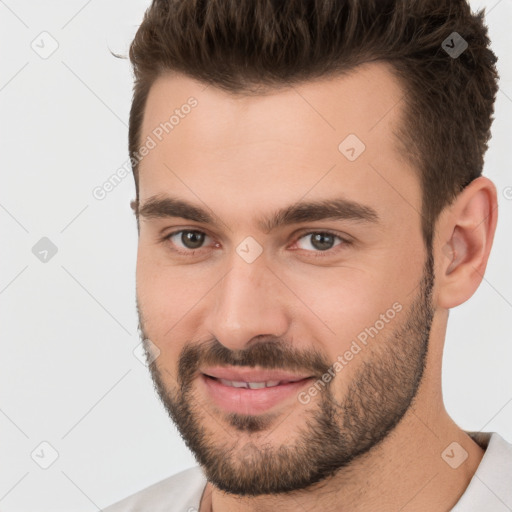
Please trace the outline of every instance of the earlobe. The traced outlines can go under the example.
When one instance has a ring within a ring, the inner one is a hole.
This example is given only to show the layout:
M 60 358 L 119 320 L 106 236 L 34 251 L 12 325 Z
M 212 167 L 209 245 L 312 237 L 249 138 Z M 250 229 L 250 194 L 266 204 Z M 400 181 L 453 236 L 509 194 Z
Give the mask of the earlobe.
M 439 223 L 436 252 L 440 262 L 436 277 L 438 283 L 437 298 L 438 306 L 447 309 L 460 305 L 471 297 L 477 289 L 483 279 L 494 237 L 497 221 L 497 195 L 495 185 L 487 177 L 479 177 L 469 184 L 458 196 L 453 203 L 439 218 Z

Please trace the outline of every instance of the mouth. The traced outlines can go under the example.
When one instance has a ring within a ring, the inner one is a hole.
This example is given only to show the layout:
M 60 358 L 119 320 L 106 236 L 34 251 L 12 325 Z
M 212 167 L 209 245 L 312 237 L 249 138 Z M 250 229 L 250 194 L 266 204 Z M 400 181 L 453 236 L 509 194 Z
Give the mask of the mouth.
M 218 381 L 223 385 L 232 387 L 236 388 L 255 389 L 259 389 L 271 387 L 275 387 L 283 384 L 287 384 L 293 382 L 299 382 L 297 381 L 286 381 L 272 380 L 260 382 L 231 381 L 226 379 L 221 379 L 217 378 L 207 375 L 205 376 Z
M 219 368 L 206 369 L 201 372 L 199 380 L 203 383 L 205 392 L 211 401 L 226 412 L 246 414 L 260 414 L 296 397 L 301 389 L 308 384 L 314 377 L 307 375 L 299 375 L 286 372 L 271 370 L 233 369 L 217 367 Z

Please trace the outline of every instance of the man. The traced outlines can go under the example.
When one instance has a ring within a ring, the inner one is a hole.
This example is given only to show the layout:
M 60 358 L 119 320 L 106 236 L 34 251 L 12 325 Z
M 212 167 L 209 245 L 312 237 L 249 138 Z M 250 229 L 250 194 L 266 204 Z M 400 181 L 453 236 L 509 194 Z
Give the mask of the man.
M 136 77 L 128 140 L 136 184 L 136 198 L 132 203 L 138 226 L 137 308 L 148 363 L 157 392 L 199 465 L 132 495 L 106 511 L 198 511 L 202 512 L 300 510 L 342 511 L 512 511 L 512 445 L 495 432 L 466 432 L 453 421 L 442 404 L 441 363 L 449 310 L 472 297 L 484 275 L 497 223 L 497 196 L 494 184 L 481 174 L 491 126 L 498 77 L 482 13 L 473 14 L 465 0 L 329 0 L 276 2 L 271 0 L 154 0 L 129 50 Z

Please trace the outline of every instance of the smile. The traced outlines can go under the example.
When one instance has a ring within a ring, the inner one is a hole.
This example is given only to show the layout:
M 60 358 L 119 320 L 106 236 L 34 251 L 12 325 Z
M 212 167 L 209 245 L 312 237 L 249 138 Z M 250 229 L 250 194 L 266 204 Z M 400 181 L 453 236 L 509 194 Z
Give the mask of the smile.
M 262 382 L 252 382 L 236 381 L 232 381 L 224 379 L 217 379 L 224 385 L 238 388 L 259 389 L 267 387 L 274 387 L 291 381 L 275 381 L 277 380 Z
M 199 380 L 201 389 L 208 401 L 214 404 L 225 412 L 254 415 L 266 412 L 277 407 L 290 406 L 293 402 L 299 407 L 298 393 L 311 382 L 312 378 L 308 376 L 297 376 L 275 372 L 274 379 L 266 370 L 267 375 L 241 375 L 238 370 L 230 370 L 237 375 L 230 375 L 232 379 L 224 378 L 229 375 L 219 375 L 220 370 L 212 372 L 219 376 L 214 377 L 208 373 L 201 373 Z

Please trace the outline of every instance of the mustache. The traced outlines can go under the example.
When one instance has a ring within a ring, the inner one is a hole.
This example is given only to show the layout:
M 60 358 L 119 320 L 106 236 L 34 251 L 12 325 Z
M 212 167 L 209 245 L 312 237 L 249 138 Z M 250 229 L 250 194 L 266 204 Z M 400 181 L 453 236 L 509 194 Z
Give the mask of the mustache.
M 318 376 L 325 374 L 331 365 L 318 350 L 310 349 L 298 350 L 280 340 L 260 341 L 243 350 L 230 350 L 215 339 L 206 342 L 193 344 L 186 344 L 180 353 L 178 365 L 178 378 L 182 388 L 186 388 L 193 380 L 201 367 L 208 366 L 228 366 L 261 367 L 265 369 L 277 369 L 302 372 Z

